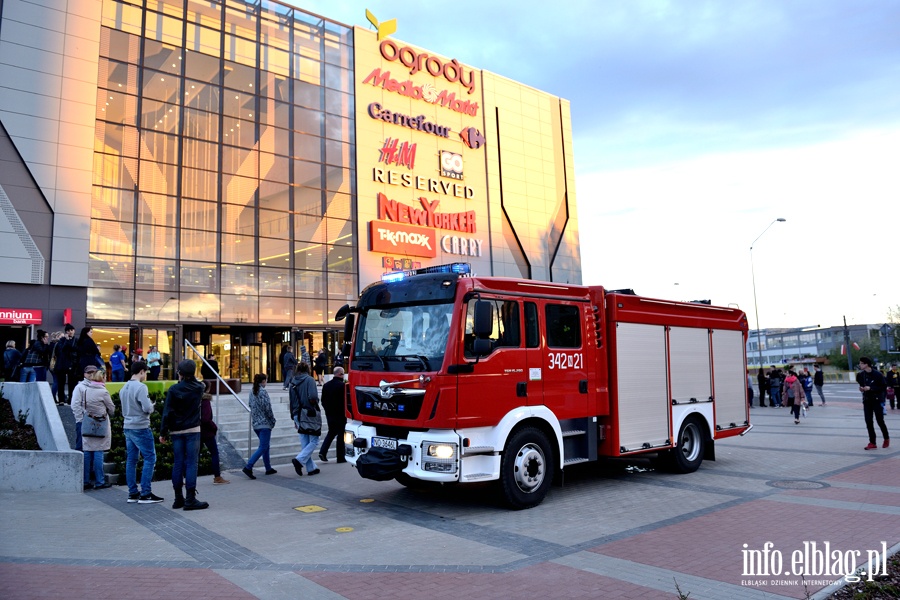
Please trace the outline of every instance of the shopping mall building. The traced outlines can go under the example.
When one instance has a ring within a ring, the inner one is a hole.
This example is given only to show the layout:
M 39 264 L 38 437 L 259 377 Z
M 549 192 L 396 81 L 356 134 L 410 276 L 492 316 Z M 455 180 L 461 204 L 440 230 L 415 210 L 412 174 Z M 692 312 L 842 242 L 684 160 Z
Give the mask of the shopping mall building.
M 15 340 L 21 349 L 35 329 L 61 330 L 64 322 L 92 327 L 106 357 L 115 342 L 132 349 L 159 345 L 168 367 L 183 354 L 184 340 L 217 357 L 223 375 L 247 380 L 259 371 L 279 380 L 278 353 L 285 342 L 334 355 L 344 335 L 332 315 L 386 271 L 464 261 L 477 273 L 581 284 L 569 102 L 442 54 L 367 28 L 344 25 L 275 0 L 0 0 L 0 299 L 0 341 Z

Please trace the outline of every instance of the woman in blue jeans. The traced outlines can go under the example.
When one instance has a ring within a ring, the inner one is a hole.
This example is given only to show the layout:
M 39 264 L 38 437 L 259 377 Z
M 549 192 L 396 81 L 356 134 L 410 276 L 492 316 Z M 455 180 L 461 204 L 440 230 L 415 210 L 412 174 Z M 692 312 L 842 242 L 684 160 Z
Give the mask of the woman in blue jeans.
M 82 440 L 84 460 L 84 489 L 101 489 L 110 487 L 106 480 L 103 468 L 104 454 L 111 446 L 111 428 L 109 424 L 109 419 L 115 412 L 115 407 L 105 386 L 105 373 L 93 366 L 88 366 L 85 372 L 86 384 L 77 398 L 73 398 L 73 404 L 78 401 L 83 417 L 89 415 L 96 418 L 106 419 L 107 425 L 104 437 L 93 437 L 82 434 Z
M 270 446 L 271 434 L 276 422 L 272 409 L 269 396 L 265 388 L 267 381 L 267 376 L 263 373 L 259 373 L 254 376 L 253 387 L 249 399 L 252 426 L 259 439 L 259 446 L 250 458 L 247 464 L 243 469 L 243 473 L 251 479 L 256 478 L 253 472 L 253 466 L 262 456 L 267 476 L 278 472 L 270 466 Z

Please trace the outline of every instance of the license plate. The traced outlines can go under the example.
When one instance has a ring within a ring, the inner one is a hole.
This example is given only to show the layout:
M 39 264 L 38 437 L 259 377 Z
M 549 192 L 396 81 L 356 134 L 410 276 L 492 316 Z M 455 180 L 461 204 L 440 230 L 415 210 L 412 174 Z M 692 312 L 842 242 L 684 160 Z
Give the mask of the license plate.
M 397 450 L 398 442 L 396 439 L 379 437 L 373 437 L 371 441 L 372 447 L 376 447 L 393 450 Z

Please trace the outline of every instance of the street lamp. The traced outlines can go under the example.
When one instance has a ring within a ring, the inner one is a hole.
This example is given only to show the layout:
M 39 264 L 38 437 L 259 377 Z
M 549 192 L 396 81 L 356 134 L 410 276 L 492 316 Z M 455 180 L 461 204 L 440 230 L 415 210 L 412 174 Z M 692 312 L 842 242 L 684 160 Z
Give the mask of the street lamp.
M 755 244 L 766 232 L 773 225 L 777 222 L 785 222 L 786 218 L 777 218 L 770 223 L 756 239 L 751 244 L 750 248 L 751 272 L 753 285 L 754 307 L 757 330 L 757 343 L 759 359 L 759 369 L 762 369 L 763 365 L 763 361 L 761 343 L 761 332 L 758 314 L 758 307 L 755 282 L 755 275 L 752 251 Z
M 164 303 L 158 311 L 157 314 L 157 321 L 159 320 L 159 316 L 162 311 L 170 301 L 178 299 L 176 297 L 172 296 L 171 295 Z

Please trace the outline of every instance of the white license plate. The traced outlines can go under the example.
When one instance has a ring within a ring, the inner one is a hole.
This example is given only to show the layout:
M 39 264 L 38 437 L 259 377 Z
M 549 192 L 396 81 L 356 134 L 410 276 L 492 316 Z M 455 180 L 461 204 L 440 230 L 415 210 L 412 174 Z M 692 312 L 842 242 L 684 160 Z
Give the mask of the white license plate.
M 396 450 L 398 446 L 398 442 L 396 439 L 379 437 L 373 437 L 371 441 L 372 447 L 376 447 L 393 450 Z

